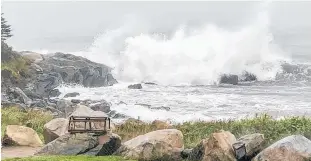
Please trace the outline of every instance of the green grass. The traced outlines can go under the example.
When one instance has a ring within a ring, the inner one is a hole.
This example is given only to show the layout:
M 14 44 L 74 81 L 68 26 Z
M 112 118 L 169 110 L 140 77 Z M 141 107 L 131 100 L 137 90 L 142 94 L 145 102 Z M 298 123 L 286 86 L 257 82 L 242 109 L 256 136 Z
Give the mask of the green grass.
M 4 161 L 125 161 L 122 157 L 112 156 L 87 156 L 82 155 L 78 156 L 40 156 L 21 158 L 16 158 L 4 159 Z M 135 161 L 133 160 L 126 160 L 127 161 Z
M 302 134 L 311 140 L 311 118 L 301 117 L 290 117 L 279 120 L 274 119 L 268 115 L 263 115 L 250 119 L 245 119 L 233 121 L 192 122 L 188 122 L 172 126 L 181 131 L 184 136 L 184 143 L 186 148 L 191 148 L 195 146 L 203 139 L 207 138 L 212 133 L 223 129 L 232 133 L 238 138 L 243 135 L 255 133 L 260 133 L 264 134 L 267 146 L 284 137 L 295 134 Z M 44 112 L 30 110 L 26 112 L 22 112 L 16 108 L 6 108 L 1 111 L 2 119 L 2 137 L 6 125 L 27 125 L 35 130 L 39 135 L 42 140 L 43 138 L 43 128 L 44 124 L 51 120 L 52 116 Z M 147 123 L 137 122 L 130 121 L 116 127 L 115 133 L 121 136 L 122 140 L 126 141 L 139 135 L 145 134 L 152 131 L 157 130 L 157 128 L 151 124 Z
M 272 117 L 266 115 L 262 115 L 252 119 L 246 119 L 235 121 L 227 121 L 197 122 L 188 122 L 181 124 L 172 126 L 179 130 L 183 133 L 184 137 L 184 143 L 186 148 L 191 148 L 195 146 L 203 139 L 207 138 L 211 133 L 216 132 L 223 129 L 232 133 L 238 138 L 243 135 L 255 133 L 260 133 L 264 134 L 266 141 L 266 146 L 271 144 L 284 137 L 295 134 L 302 134 L 311 140 L 311 118 L 301 117 L 291 117 L 279 120 L 272 119 Z M 157 129 L 150 124 L 137 124 L 127 123 L 116 128 L 116 133 L 120 135 L 123 139 L 127 140 L 136 136 L 152 131 Z
M 27 73 L 27 69 L 28 69 L 29 62 L 26 58 L 20 57 L 21 58 L 14 59 L 10 61 L 2 63 L 1 64 L 1 70 L 9 70 L 15 78 L 20 78 L 20 73 L 22 72 Z
M 43 128 L 46 123 L 53 119 L 53 117 L 49 114 L 45 112 L 41 111 L 33 110 L 29 110 L 25 112 L 24 112 L 19 109 L 15 107 L 9 107 L 7 108 L 1 109 L 1 137 L 3 137 L 5 130 L 7 125 L 21 125 L 29 127 L 35 130 L 38 134 L 41 140 L 43 140 Z

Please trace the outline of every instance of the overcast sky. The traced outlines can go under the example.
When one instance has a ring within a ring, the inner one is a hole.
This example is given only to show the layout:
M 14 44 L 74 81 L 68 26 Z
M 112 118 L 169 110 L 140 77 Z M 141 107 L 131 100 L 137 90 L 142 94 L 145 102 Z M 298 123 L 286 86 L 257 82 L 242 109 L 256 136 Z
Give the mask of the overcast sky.
M 92 43 L 94 37 L 107 29 L 112 29 L 118 27 L 123 24 L 128 17 L 135 17 L 142 25 L 146 25 L 151 32 L 168 32 L 174 30 L 181 24 L 186 24 L 194 26 L 207 23 L 213 23 L 221 26 L 234 28 L 249 23 L 254 17 L 260 8 L 261 3 L 257 2 L 87 2 L 62 2 L 58 1 L 52 2 L 27 2 L 23 1 L 19 2 L 5 1 L 1 3 L 4 16 L 12 27 L 14 36 L 9 41 L 16 49 L 31 49 L 36 47 L 43 48 L 57 48 L 57 45 L 52 46 L 48 43 L 56 43 L 62 48 L 68 47 L 68 51 L 77 46 L 83 47 Z M 310 17 L 311 13 L 311 2 L 294 2 L 274 2 L 268 6 L 268 9 L 272 26 L 279 30 L 290 32 L 292 28 L 305 28 L 310 29 L 311 25 Z

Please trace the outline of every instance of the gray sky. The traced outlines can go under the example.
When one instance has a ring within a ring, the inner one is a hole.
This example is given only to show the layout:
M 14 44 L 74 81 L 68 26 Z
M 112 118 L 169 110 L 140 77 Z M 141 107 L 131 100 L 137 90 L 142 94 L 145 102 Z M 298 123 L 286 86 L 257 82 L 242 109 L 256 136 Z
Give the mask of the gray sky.
M 86 47 L 92 43 L 94 37 L 108 29 L 116 28 L 125 23 L 126 18 L 130 16 L 134 17 L 141 25 L 146 27 L 150 32 L 169 32 L 175 30 L 180 24 L 187 24 L 191 26 L 197 26 L 201 24 L 212 23 L 216 24 L 222 27 L 237 28 L 250 22 L 254 17 L 260 8 L 260 2 L 188 2 L 92 2 L 62 2 L 58 1 L 52 2 L 20 2 L 4 1 L 2 4 L 2 11 L 8 22 L 12 25 L 14 37 L 9 40 L 10 44 L 19 50 L 25 49 L 30 50 L 35 48 L 65 50 L 73 50 Z M 299 32 L 298 28 L 303 28 L 310 31 L 311 23 L 309 16 L 311 13 L 311 2 L 274 2 L 268 6 L 271 24 L 275 29 L 289 34 L 294 31 Z

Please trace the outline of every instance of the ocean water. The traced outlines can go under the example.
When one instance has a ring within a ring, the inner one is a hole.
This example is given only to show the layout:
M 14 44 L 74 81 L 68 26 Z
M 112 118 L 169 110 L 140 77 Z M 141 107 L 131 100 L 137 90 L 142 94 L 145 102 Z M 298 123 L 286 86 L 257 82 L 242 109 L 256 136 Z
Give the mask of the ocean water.
M 181 23 L 162 32 L 154 29 L 160 24 L 155 21 L 147 25 L 134 16 L 128 16 L 121 24 L 99 33 L 92 34 L 68 36 L 57 36 L 44 39 L 45 44 L 55 44 L 43 49 L 28 49 L 42 53 L 50 53 L 56 51 L 63 51 L 88 58 L 93 61 L 105 64 L 113 68 L 113 75 L 120 82 L 110 87 L 92 88 L 85 88 L 78 86 L 63 85 L 59 88 L 62 93 L 61 98 L 68 92 L 79 92 L 78 99 L 90 99 L 97 100 L 104 99 L 112 103 L 111 109 L 130 117 L 139 118 L 145 121 L 151 121 L 157 119 L 178 122 L 201 120 L 237 119 L 255 116 L 259 114 L 266 113 L 278 118 L 286 116 L 311 116 L 311 25 L 300 26 L 293 20 L 286 25 L 274 25 L 277 21 L 271 17 L 270 2 L 257 4 L 246 24 L 242 23 L 237 26 L 231 27 L 222 24 L 208 21 L 198 24 L 189 25 Z M 245 71 L 255 74 L 258 81 L 248 82 L 242 82 L 237 85 L 218 84 L 221 74 L 235 74 L 241 77 Z M 126 88 L 129 84 L 154 81 L 157 85 L 143 84 L 143 88 L 139 90 L 133 90 Z M 79 50 L 72 47 L 69 52 L 65 45 L 80 46 Z M 181 14 L 178 18 L 182 19 L 187 16 Z M 63 42 L 59 47 L 55 47 L 59 42 Z M 239 15 L 234 18 L 238 23 Z M 148 29 L 153 25 L 153 30 Z M 195 19 L 187 18 L 196 22 Z M 80 41 L 75 41 L 77 37 Z M 81 51 L 81 46 L 85 47 Z

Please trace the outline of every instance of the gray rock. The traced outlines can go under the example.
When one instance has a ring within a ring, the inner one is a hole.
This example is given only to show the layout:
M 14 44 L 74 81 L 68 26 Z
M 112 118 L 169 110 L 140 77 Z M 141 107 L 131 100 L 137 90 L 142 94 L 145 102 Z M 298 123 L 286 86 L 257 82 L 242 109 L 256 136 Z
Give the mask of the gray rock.
M 43 74 L 43 69 L 38 65 L 34 63 L 32 63 L 29 68 L 31 69 L 29 70 L 33 70 L 36 74 Z
M 147 104 L 138 103 L 134 105 L 137 105 L 149 108 L 152 106 L 148 104 Z
M 44 71 L 52 71 L 60 74 L 64 82 L 74 84 L 80 84 L 86 87 L 92 87 L 109 86 L 118 82 L 112 77 L 111 72 L 111 68 L 105 65 L 93 62 L 89 60 L 82 57 L 72 55 L 70 54 L 56 53 L 51 55 L 45 55 L 44 60 L 40 62 L 40 66 L 42 67 Z
M 158 106 L 160 107 L 151 107 L 150 109 L 163 110 L 169 111 L 170 109 L 170 107 L 162 106 Z
M 50 97 L 59 97 L 57 96 L 61 95 L 61 93 L 58 89 L 54 89 L 50 91 L 49 94 Z
M 238 83 L 238 76 L 236 75 L 228 75 L 224 74 L 226 75 L 222 75 L 220 79 L 220 83 L 227 84 L 237 85 Z
M 240 77 L 240 81 L 256 81 L 257 80 L 257 76 L 253 74 L 248 72 L 244 72 L 241 78 Z
M 311 159 L 311 141 L 309 140 L 305 137 L 301 135 L 293 135 L 284 138 L 271 145 L 258 154 L 253 160 L 254 161 L 303 161 L 307 159 L 307 158 Z
M 129 117 L 123 114 L 118 113 L 114 110 L 112 111 L 111 111 L 108 113 L 109 117 L 116 118 L 129 118 Z
M 81 95 L 77 92 L 71 92 L 73 93 L 68 93 L 63 97 L 66 98 L 71 97 L 75 97 Z
M 31 103 L 30 107 L 39 107 L 44 108 L 48 106 L 47 102 L 46 102 L 43 100 L 35 100 Z
M 71 102 L 75 104 L 79 104 L 81 101 L 82 100 L 76 99 L 72 99 Z
M 150 82 L 144 82 L 144 84 L 151 85 L 158 85 L 156 83 Z
M 181 152 L 181 156 L 183 159 L 187 159 L 190 155 L 192 151 L 192 149 L 185 149 Z
M 252 134 L 243 136 L 240 138 L 232 145 L 235 150 L 236 157 L 238 160 L 241 159 L 250 159 L 254 157 L 256 155 L 262 150 L 264 143 L 264 136 L 263 134 L 255 133 L 256 134 Z
M 61 110 L 59 111 L 65 112 L 67 108 L 72 108 L 70 107 L 72 104 L 72 102 L 67 100 L 62 99 L 60 100 L 56 103 L 56 109 Z
M 82 154 L 97 146 L 98 144 L 98 138 L 88 133 L 79 133 L 75 134 L 66 134 L 59 137 L 53 141 L 47 144 L 41 149 L 35 154 L 37 155 L 73 155 Z
M 14 88 L 8 88 L 8 95 L 10 100 L 15 99 L 19 100 L 21 104 L 22 103 L 23 103 L 29 106 L 31 104 L 32 100 L 29 98 L 27 96 L 21 89 L 17 87 L 12 87 Z
M 62 79 L 60 74 L 59 73 L 51 72 L 47 74 L 44 74 L 40 75 L 35 83 L 35 89 L 34 89 L 36 93 L 43 96 L 44 97 L 48 97 L 50 91 L 58 86 L 62 83 Z
M 132 84 L 134 85 L 129 85 L 128 88 L 131 89 L 142 89 L 142 85 L 140 84 Z
M 19 109 L 24 112 L 26 112 L 27 106 L 24 104 L 12 102 L 6 101 L 1 101 L 1 108 L 8 108 L 15 107 Z
M 94 103 L 89 105 L 90 108 L 95 111 L 101 111 L 106 113 L 110 112 L 110 108 L 111 104 L 104 100 L 99 101 L 101 102 Z
M 109 134 L 101 136 L 98 137 L 99 143 L 99 145 L 85 153 L 82 155 L 86 155 L 101 156 L 112 155 L 121 145 L 121 137 L 116 134 L 110 133 L 112 134 Z

